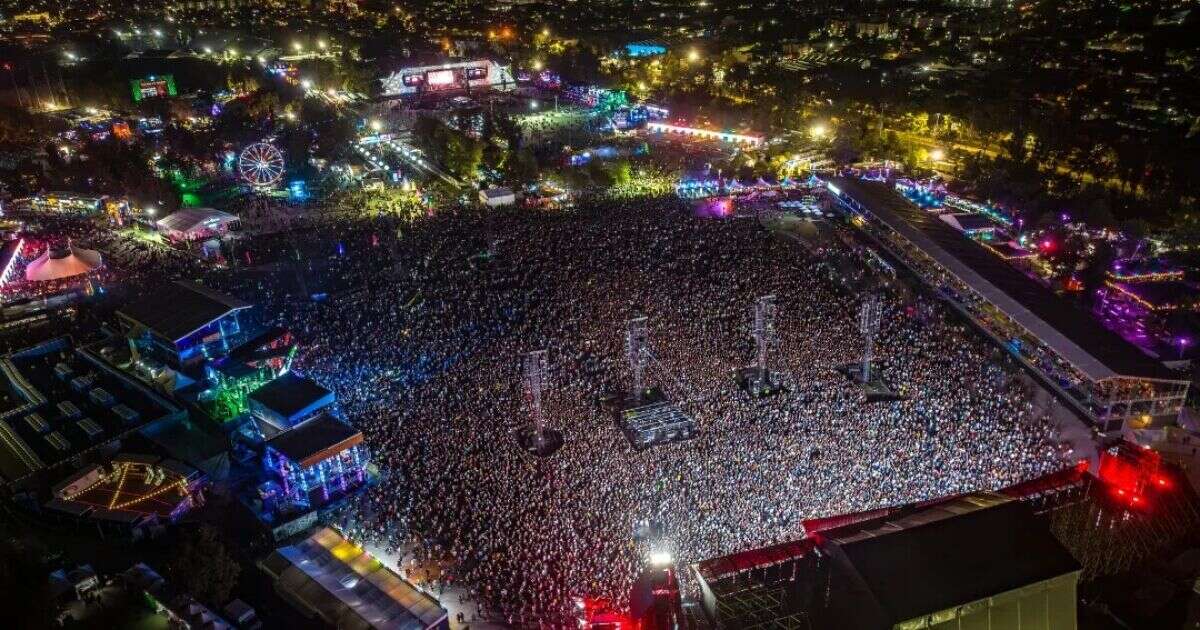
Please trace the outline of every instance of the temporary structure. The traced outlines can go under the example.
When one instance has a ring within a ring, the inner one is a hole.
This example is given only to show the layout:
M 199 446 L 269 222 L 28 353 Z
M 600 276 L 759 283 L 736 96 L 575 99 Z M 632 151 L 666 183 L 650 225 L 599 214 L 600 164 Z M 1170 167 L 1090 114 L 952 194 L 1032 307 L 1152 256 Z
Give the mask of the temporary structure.
M 76 247 L 69 242 L 66 247 L 50 247 L 40 256 L 29 264 L 25 270 L 25 280 L 30 281 L 45 281 L 56 280 L 89 273 L 96 270 L 102 266 L 102 257 L 98 251 Z

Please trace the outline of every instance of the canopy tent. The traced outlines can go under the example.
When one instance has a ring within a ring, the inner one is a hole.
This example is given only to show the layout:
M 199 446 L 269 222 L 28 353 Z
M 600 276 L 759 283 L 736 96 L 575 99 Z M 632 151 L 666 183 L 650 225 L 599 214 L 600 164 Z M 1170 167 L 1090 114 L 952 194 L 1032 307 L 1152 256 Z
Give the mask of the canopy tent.
M 193 240 L 204 239 L 225 234 L 230 226 L 238 222 L 239 217 L 213 208 L 183 208 L 155 222 L 158 228 L 165 236 L 174 240 Z
M 96 270 L 102 266 L 102 257 L 98 251 L 80 248 L 68 243 L 67 248 L 49 248 L 40 256 L 29 264 L 25 270 L 25 280 L 30 281 L 47 281 L 61 279 L 89 273 Z

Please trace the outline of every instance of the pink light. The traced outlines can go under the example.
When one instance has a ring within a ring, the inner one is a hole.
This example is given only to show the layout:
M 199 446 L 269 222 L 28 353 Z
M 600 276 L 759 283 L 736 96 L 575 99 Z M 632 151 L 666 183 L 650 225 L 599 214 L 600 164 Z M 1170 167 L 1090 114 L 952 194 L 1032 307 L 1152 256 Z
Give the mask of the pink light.
M 429 71 L 426 76 L 426 81 L 428 85 L 435 86 L 449 85 L 455 82 L 455 74 L 454 70 Z

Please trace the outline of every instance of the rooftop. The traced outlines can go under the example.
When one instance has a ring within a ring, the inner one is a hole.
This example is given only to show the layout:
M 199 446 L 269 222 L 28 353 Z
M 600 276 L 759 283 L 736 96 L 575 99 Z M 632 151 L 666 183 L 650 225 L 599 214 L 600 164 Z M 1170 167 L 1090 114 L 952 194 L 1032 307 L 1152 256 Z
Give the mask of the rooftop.
M 279 548 L 259 564 L 261 568 L 277 580 L 276 586 L 315 611 L 328 622 L 340 628 L 367 628 L 409 630 L 432 628 L 447 619 L 448 614 L 433 597 L 423 593 L 389 569 L 371 555 L 330 528 L 323 528 L 298 544 Z
M 251 304 L 228 295 L 222 294 L 192 282 L 178 281 L 163 286 L 154 292 L 130 303 L 117 311 L 119 315 L 144 327 L 161 337 L 177 343 L 207 325 L 225 316 L 237 311 L 250 308 Z
M 181 209 L 157 221 L 156 224 L 160 229 L 178 232 L 189 232 L 199 227 L 216 227 L 220 225 L 232 223 L 238 220 L 237 216 L 217 209 L 193 207 Z
M 332 402 L 332 392 L 315 381 L 292 372 L 288 372 L 272 380 L 250 393 L 248 398 L 288 419 L 306 410 Z
M 876 605 L 897 623 L 1079 571 L 1080 565 L 1037 519 L 1028 505 L 985 493 L 965 496 L 921 510 L 822 532 L 822 537 L 839 548 L 855 577 L 864 582 Z
M 186 502 L 190 505 L 190 482 L 197 478 L 196 471 L 181 463 L 172 461 L 160 461 L 158 457 L 125 456 L 117 456 L 108 467 L 90 466 L 72 475 L 55 487 L 56 498 L 46 504 L 50 508 L 84 516 L 89 515 L 100 518 L 107 516 L 110 512 L 137 515 L 155 515 L 165 519 L 170 517 Z
M 1051 580 L 1067 578 L 1081 568 L 1027 504 L 993 492 L 982 492 L 805 522 L 807 538 L 701 562 L 693 568 L 716 598 L 718 612 L 728 624 L 778 622 L 778 627 L 840 628 L 846 630 L 887 628 Z
M 168 401 L 107 369 L 99 360 L 76 348 L 69 337 L 61 337 L 3 357 L 0 361 L 0 476 L 12 482 L 44 468 L 52 467 L 103 444 L 110 442 L 164 418 L 183 413 L 180 409 Z
M 302 467 L 309 467 L 363 442 L 363 436 L 361 432 L 327 415 L 322 415 L 306 421 L 268 441 L 266 444 Z

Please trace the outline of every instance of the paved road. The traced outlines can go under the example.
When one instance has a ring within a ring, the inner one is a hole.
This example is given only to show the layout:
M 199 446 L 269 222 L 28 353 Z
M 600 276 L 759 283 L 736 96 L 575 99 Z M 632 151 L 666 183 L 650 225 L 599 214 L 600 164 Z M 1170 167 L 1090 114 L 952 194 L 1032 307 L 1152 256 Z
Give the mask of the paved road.
M 478 602 L 473 599 L 465 588 L 457 586 L 441 587 L 433 591 L 422 589 L 427 593 L 438 599 L 440 605 L 448 611 L 451 630 L 506 630 L 510 627 L 506 623 L 481 619 L 482 613 Z M 419 568 L 410 576 L 403 567 L 411 567 L 412 556 L 406 549 L 396 553 L 387 553 L 385 549 L 367 543 L 364 548 L 386 566 L 418 586 L 423 587 L 421 579 L 424 572 Z M 458 621 L 459 612 L 463 615 L 463 622 Z

